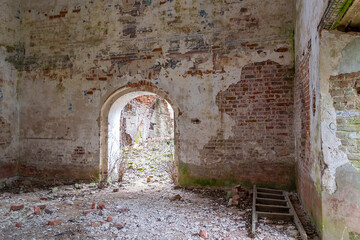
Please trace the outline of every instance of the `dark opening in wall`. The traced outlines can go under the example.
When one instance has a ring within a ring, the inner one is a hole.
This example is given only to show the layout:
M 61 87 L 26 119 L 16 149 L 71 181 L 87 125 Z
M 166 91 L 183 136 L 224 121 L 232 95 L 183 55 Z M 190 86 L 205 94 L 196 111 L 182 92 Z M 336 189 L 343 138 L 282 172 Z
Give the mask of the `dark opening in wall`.
M 360 96 L 360 80 L 357 80 L 355 83 L 354 88 L 358 96 Z
M 313 116 L 315 116 L 316 112 L 316 94 L 315 89 L 313 89 L 313 93 L 312 106 Z

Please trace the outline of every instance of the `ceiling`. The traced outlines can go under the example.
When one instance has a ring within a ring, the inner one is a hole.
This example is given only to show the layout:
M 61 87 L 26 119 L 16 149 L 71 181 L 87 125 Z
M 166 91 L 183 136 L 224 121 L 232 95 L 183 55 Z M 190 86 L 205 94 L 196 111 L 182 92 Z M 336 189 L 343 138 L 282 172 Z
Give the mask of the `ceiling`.
M 360 0 L 329 0 L 329 4 L 325 12 L 319 27 L 324 29 L 331 30 L 335 29 L 346 32 L 353 31 L 360 32 Z
M 345 32 L 352 31 L 360 31 L 360 0 L 354 0 L 351 6 L 350 6 L 338 25 L 337 28 L 338 30 L 343 31 L 347 31 Z

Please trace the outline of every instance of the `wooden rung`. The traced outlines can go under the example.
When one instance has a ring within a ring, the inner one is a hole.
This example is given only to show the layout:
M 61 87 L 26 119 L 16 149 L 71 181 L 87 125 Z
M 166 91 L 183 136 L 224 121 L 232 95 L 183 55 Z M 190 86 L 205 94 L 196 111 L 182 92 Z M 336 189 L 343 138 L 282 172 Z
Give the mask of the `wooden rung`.
M 275 219 L 289 220 L 293 220 L 296 226 L 300 233 L 302 240 L 307 240 L 307 235 L 294 209 L 290 200 L 287 192 L 279 190 L 263 188 L 257 188 L 255 184 L 253 187 L 253 193 L 252 232 L 254 236 L 256 229 L 256 225 L 258 221 L 258 217 L 265 217 Z
M 261 192 L 268 193 L 278 194 L 282 195 L 283 193 L 283 191 L 282 190 L 278 190 L 265 188 L 257 188 L 257 192 Z
M 257 221 L 256 207 L 256 203 L 257 189 L 255 184 L 253 187 L 253 196 L 252 213 L 252 234 L 255 234 L 256 227 Z
M 287 201 L 285 200 L 272 199 L 264 198 L 257 198 L 256 201 L 256 203 L 260 204 L 275 205 L 283 206 L 287 206 Z
M 293 207 L 288 195 L 288 193 L 285 193 L 285 197 L 289 204 L 290 210 L 290 214 L 291 212 L 294 216 L 294 221 L 297 228 L 300 233 L 301 239 L 303 240 L 307 240 L 308 238 L 306 232 L 303 227 L 302 224 L 297 215 L 294 208 Z
M 283 219 L 292 220 L 294 218 L 293 214 L 287 213 L 276 213 L 266 212 L 262 212 L 256 211 L 256 214 L 260 217 L 265 217 L 273 219 Z
M 263 193 L 257 192 L 257 197 L 262 198 L 276 199 L 285 200 L 285 197 L 283 195 L 273 194 L 267 193 Z
M 290 213 L 290 207 L 286 206 L 267 205 L 261 204 L 256 204 L 256 211 L 265 212 L 283 213 Z

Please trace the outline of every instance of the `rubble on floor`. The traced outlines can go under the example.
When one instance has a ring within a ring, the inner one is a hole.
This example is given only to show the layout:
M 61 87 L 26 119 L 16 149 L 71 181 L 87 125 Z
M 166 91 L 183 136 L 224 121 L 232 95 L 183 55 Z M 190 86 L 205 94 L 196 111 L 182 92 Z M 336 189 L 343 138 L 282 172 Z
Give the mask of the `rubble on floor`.
M 175 177 L 174 164 L 174 139 L 166 137 L 159 137 L 157 138 L 151 138 L 142 143 L 137 143 L 122 149 L 122 166 L 126 166 L 126 169 L 121 169 L 120 178 L 123 182 L 132 183 L 141 178 L 146 178 L 148 182 L 153 181 L 158 182 L 167 182 L 171 183 Z
M 133 184 L 117 184 L 101 189 L 84 183 L 80 189 L 73 186 L 61 186 L 55 191 L 51 189 L 19 194 L 7 193 L 1 193 L 0 198 L 0 239 L 205 239 L 251 239 L 248 234 L 251 218 L 251 205 L 246 204 L 235 206 L 227 204 L 227 191 L 196 188 L 175 188 L 170 184 L 155 182 L 148 183 L 145 178 Z M 275 222 L 263 219 L 259 221 L 259 225 L 254 239 L 298 239 L 298 234 L 293 223 Z M 252 198 L 248 197 L 240 202 L 250 202 Z M 170 201 L 175 196 L 180 196 L 174 201 Z M 12 206 L 16 206 L 17 210 L 11 211 Z M 120 191 L 113 192 L 114 188 Z M 24 205 L 24 208 L 17 207 Z
M 18 181 L 16 186 L 3 188 L 0 194 L 0 239 L 159 239 L 225 239 L 229 240 L 242 239 L 272 240 L 299 239 L 299 235 L 293 223 L 260 219 L 255 236 L 250 236 L 251 220 L 251 205 L 252 199 L 251 192 L 240 186 L 228 189 L 195 187 L 182 187 L 173 185 L 169 173 L 169 160 L 171 156 L 171 144 L 166 140 L 160 143 L 170 147 L 164 152 L 164 145 L 161 149 L 154 147 L 153 143 L 144 144 L 141 149 L 129 153 L 130 160 L 122 182 L 116 183 L 87 184 L 83 183 L 77 183 L 72 185 L 54 186 L 41 189 L 27 181 Z M 161 155 L 163 162 L 158 161 Z

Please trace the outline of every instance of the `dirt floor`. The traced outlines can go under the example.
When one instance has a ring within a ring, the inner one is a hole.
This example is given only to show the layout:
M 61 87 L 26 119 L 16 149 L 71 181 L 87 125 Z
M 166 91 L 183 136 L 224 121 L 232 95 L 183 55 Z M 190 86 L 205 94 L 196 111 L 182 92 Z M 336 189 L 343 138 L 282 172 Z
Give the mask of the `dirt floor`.
M 0 196 L 0 239 L 167 239 L 261 239 L 266 240 L 289 239 L 300 239 L 294 224 L 281 221 L 272 221 L 265 219 L 260 219 L 256 234 L 251 238 L 249 232 L 251 225 L 251 193 L 239 186 L 233 189 L 183 188 L 173 185 L 165 167 L 151 167 L 155 162 L 150 163 L 145 161 L 142 153 L 136 154 L 131 154 L 133 163 L 129 165 L 122 182 L 105 184 L 80 184 L 59 186 L 43 189 L 39 189 L 25 181 L 19 181 L 13 187 L 2 189 Z M 144 149 L 156 160 L 156 152 L 150 144 Z M 140 160 L 136 160 L 136 155 L 142 156 Z M 318 239 L 315 235 L 310 239 Z

